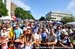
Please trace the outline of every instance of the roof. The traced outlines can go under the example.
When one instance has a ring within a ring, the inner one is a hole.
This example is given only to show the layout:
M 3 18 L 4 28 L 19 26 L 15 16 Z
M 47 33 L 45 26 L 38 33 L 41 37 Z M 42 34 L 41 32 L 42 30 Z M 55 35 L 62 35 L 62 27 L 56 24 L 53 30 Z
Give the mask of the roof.
M 24 9 L 25 10 L 30 10 L 31 8 L 27 5 L 19 0 L 14 0 L 16 1 L 12 0 L 10 1 L 18 7 L 20 7 Z
M 52 13 L 55 14 L 61 14 L 68 15 L 72 15 L 72 14 L 68 12 L 58 11 L 51 11 L 46 14 L 47 15 L 48 15 Z

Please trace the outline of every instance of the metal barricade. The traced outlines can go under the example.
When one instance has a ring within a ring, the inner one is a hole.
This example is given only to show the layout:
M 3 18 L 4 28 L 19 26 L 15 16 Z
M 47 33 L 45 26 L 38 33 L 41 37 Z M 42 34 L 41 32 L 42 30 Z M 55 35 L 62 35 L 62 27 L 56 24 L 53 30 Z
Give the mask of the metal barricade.
M 45 49 L 43 48 L 50 49 L 73 49 L 73 47 L 65 47 L 67 48 L 61 47 L 56 47 L 52 46 L 54 47 L 34 47 L 37 49 Z

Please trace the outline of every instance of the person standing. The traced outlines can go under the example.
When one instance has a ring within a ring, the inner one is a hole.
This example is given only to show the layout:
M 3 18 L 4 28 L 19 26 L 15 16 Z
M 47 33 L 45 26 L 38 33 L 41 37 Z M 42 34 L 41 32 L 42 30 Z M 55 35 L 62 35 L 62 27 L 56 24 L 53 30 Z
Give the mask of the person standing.
M 23 30 L 18 26 L 20 25 L 16 25 L 14 32 L 15 35 L 14 36 L 15 39 L 18 39 L 19 38 L 22 33 L 23 35 Z
M 16 25 L 14 32 L 14 38 L 15 40 L 19 39 L 20 35 L 23 34 L 23 30 L 18 26 L 20 25 Z M 19 43 L 17 42 L 15 42 L 16 49 L 17 48 L 19 47 Z
M 56 35 L 53 28 L 52 30 L 51 28 L 50 35 L 49 33 L 47 37 L 48 45 L 49 46 L 51 46 L 56 45 L 57 41 L 57 39 Z

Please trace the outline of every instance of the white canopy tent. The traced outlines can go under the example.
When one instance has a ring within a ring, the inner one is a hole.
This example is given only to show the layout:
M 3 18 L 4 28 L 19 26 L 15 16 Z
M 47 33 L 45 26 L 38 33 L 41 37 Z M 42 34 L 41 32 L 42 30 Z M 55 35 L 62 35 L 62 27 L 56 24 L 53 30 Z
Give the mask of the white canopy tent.
M 9 16 L 4 16 L 0 18 L 2 20 L 11 20 L 11 17 Z
M 66 24 L 71 25 L 75 25 L 75 22 L 69 22 Z

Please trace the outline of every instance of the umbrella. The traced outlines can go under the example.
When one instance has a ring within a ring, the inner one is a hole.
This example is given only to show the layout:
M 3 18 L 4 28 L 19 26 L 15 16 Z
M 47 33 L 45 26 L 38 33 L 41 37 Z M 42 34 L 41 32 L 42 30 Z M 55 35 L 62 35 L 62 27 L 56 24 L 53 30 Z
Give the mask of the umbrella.
M 50 23 L 54 23 L 52 21 L 48 21 Z
M 57 24 L 63 24 L 63 23 L 58 21 L 58 22 L 55 23 Z
M 75 25 L 75 22 L 68 22 L 70 23 L 66 23 L 69 25 Z
M 21 21 L 21 19 L 20 18 L 16 18 L 17 21 Z

